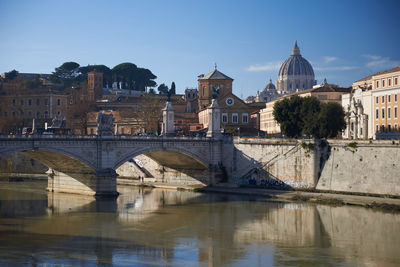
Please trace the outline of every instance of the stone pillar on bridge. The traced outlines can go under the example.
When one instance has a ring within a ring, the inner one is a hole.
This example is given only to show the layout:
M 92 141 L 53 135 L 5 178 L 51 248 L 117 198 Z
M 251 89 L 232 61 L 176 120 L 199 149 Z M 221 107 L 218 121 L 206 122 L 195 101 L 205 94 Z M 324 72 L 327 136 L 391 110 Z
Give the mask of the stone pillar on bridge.
M 167 101 L 165 108 L 161 111 L 163 111 L 163 117 L 162 130 L 161 134 L 164 136 L 173 136 L 175 135 L 174 118 L 174 110 L 172 106 L 170 101 Z
M 221 118 L 220 109 L 216 99 L 212 99 L 212 103 L 211 104 L 207 109 L 208 116 L 209 120 L 207 135 L 207 137 L 217 137 L 221 135 L 220 118 Z
M 47 190 L 53 192 L 73 193 L 77 194 L 90 195 L 102 197 L 114 197 L 118 196 L 116 179 L 117 175 L 113 169 L 107 169 L 97 170 L 96 173 L 66 173 L 55 170 L 51 168 L 47 171 L 48 179 L 48 185 Z

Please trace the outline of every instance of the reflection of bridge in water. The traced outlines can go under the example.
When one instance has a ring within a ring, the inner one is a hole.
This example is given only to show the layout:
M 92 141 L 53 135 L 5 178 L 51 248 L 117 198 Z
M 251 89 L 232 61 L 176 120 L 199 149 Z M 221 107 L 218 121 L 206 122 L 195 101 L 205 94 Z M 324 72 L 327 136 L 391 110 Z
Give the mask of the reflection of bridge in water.
M 22 229 L 18 234 L 12 233 L 9 237 L 2 235 L 1 242 L 9 242 L 8 238 L 13 240 L 9 245 L 18 251 L 18 244 L 25 243 L 24 249 L 34 249 L 32 254 L 41 255 L 50 252 L 61 258 L 80 259 L 95 258 L 100 263 L 110 263 L 120 260 L 131 260 L 135 263 L 144 263 L 156 258 L 167 264 L 180 263 L 177 254 L 183 242 L 187 248 L 197 250 L 198 263 L 214 266 L 234 263 L 253 253 L 254 246 L 271 245 L 273 265 L 296 265 L 293 261 L 297 260 L 303 264 L 326 265 L 325 259 L 331 256 L 340 264 L 358 264 L 391 265 L 390 259 L 398 258 L 397 254 L 400 229 L 400 216 L 396 214 L 387 214 L 355 207 L 335 207 L 294 203 L 278 203 L 262 201 L 243 201 L 242 197 L 151 189 L 140 190 L 126 187 L 120 187 L 121 197 L 117 199 L 105 199 L 97 201 L 92 197 L 54 193 L 48 193 L 48 201 L 40 217 L 25 218 L 23 224 L 8 225 L 4 226 L 5 217 L 2 213 L 1 226 L 3 230 Z M 26 201 L 16 206 L 28 205 Z M 133 259 L 128 256 L 134 254 Z
M 116 195 L 116 169 L 129 160 L 139 155 L 146 155 L 160 164 L 167 167 L 189 175 L 204 184 L 213 184 L 221 172 L 222 156 L 222 138 L 210 138 L 169 137 L 103 136 L 43 136 L 32 135 L 28 136 L 6 136 L 0 137 L 0 157 L 12 153 L 19 152 L 44 164 L 49 168 L 48 174 L 49 178 L 48 190 L 55 192 L 67 192 L 94 195 Z

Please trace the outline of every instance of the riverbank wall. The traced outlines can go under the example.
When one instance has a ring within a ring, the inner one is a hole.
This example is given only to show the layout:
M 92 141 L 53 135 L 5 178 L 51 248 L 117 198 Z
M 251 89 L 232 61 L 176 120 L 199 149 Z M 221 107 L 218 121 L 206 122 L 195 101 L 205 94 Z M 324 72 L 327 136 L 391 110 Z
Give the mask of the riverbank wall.
M 232 166 L 229 166 L 232 173 L 231 183 L 260 186 L 274 180 L 278 180 L 296 189 L 314 189 L 326 191 L 383 195 L 400 196 L 400 140 L 327 140 L 327 142 L 315 142 L 311 140 L 241 138 L 234 141 L 234 153 Z

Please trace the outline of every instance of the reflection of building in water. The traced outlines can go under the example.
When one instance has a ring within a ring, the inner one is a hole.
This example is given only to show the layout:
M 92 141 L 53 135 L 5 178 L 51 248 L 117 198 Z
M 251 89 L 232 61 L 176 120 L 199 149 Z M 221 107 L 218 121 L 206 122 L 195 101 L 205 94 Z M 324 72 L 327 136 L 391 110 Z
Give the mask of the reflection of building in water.
M 259 244 L 265 242 L 269 243 L 271 242 L 279 246 L 289 246 L 293 247 L 312 246 L 320 241 L 321 225 L 316 222 L 317 211 L 313 206 L 294 203 L 289 203 L 289 205 L 281 203 L 270 209 L 258 220 L 246 222 L 234 232 L 234 241 L 238 243 L 250 244 L 255 242 Z
M 184 191 L 160 190 L 156 190 L 149 188 L 142 188 L 138 190 L 134 187 L 119 187 L 118 190 L 121 195 L 118 199 L 118 216 L 121 223 L 141 222 L 156 215 L 158 211 L 170 205 L 170 206 L 187 204 L 199 197 L 202 194 Z M 164 221 L 160 222 L 161 224 L 165 223 Z
M 339 249 L 348 262 L 361 266 L 394 266 L 398 265 L 400 246 L 400 218 L 399 214 L 393 214 L 376 211 L 366 210 L 365 208 L 344 206 L 338 207 L 334 207 L 322 205 L 318 205 L 317 210 L 324 229 L 329 237 L 330 241 L 331 247 Z

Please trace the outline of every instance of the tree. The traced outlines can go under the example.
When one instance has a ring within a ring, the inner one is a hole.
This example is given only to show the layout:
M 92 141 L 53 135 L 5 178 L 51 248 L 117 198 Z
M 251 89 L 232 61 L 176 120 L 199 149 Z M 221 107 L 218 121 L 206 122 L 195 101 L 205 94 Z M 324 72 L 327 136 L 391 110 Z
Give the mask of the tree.
M 166 95 L 168 94 L 168 90 L 169 90 L 168 86 L 167 86 L 163 83 L 159 85 L 157 89 L 158 89 L 160 95 Z
M 137 68 L 136 78 L 135 83 L 135 90 L 142 91 L 146 91 L 146 88 L 149 87 L 154 87 L 158 84 L 153 80 L 157 78 L 150 70 L 143 68 Z
M 302 100 L 301 107 L 301 116 L 303 123 L 302 134 L 310 136 L 314 136 L 318 135 L 319 131 L 318 122 L 318 115 L 321 109 L 321 103 L 317 98 L 312 96 L 308 96 L 301 99 Z
M 158 78 L 150 70 L 143 68 L 138 68 L 135 64 L 127 62 L 128 63 L 122 63 L 114 67 L 112 71 L 114 81 L 118 82 L 122 82 L 128 89 L 140 91 L 146 91 L 146 87 L 153 87 L 157 85 L 154 79 Z
M 279 123 L 281 128 L 281 132 L 285 135 L 289 137 L 300 137 L 303 126 L 303 121 L 301 117 L 301 109 L 302 99 L 298 96 L 293 96 L 289 98 L 284 98 L 283 100 L 279 101 L 274 104 L 273 113 L 275 120 Z
M 113 80 L 116 82 L 122 82 L 124 86 L 126 85 L 128 89 L 134 90 L 137 72 L 137 67 L 136 65 L 132 63 L 126 62 L 127 63 L 122 63 L 116 66 L 112 69 Z
M 339 103 L 331 102 L 326 103 L 321 103 L 321 110 L 318 115 L 318 119 L 319 129 L 317 138 L 323 138 L 321 137 L 329 138 L 333 138 L 337 136 L 344 128 L 345 130 L 346 125 L 344 117 L 345 115 L 344 111 L 342 107 Z
M 51 80 L 54 82 L 62 83 L 65 86 L 69 86 L 76 80 L 80 73 L 79 70 L 79 64 L 75 62 L 65 62 L 59 67 L 54 70 L 56 71 L 52 73 Z
M 17 72 L 14 68 L 14 70 L 5 73 L 5 81 L 10 81 L 17 77 L 18 75 L 18 70 Z
M 173 82 L 172 82 L 170 91 L 171 93 L 171 95 L 175 95 L 176 93 L 175 83 Z
M 336 137 L 339 132 L 345 128 L 344 112 L 342 107 L 340 104 L 332 102 L 322 103 L 315 97 L 306 97 L 302 98 L 298 96 L 289 97 L 275 103 L 273 113 L 275 120 L 280 124 L 282 133 L 289 137 L 298 137 L 302 134 L 311 136 L 315 138 L 329 138 Z

